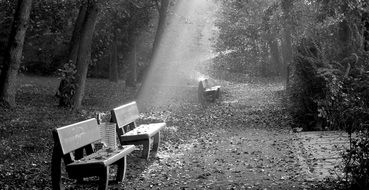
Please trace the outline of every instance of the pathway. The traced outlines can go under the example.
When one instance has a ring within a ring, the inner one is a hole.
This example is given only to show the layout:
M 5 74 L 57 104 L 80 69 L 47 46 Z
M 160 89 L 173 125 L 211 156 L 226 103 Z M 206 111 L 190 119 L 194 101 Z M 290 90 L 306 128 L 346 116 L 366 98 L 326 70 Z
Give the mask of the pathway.
M 172 103 L 165 111 L 145 114 L 153 119 L 165 119 L 168 125 L 163 134 L 163 142 L 157 158 L 152 160 L 148 163 L 135 159 L 128 159 L 129 167 L 127 174 L 127 179 L 123 185 L 125 189 L 265 189 L 302 189 L 309 188 L 312 179 L 308 178 L 308 167 L 299 158 L 300 148 L 294 142 L 298 141 L 296 133 L 292 133 L 288 124 L 289 119 L 281 104 L 281 92 L 283 88 L 281 83 L 258 84 L 234 83 L 223 81 L 218 81 L 223 87 L 222 99 L 217 103 L 203 108 L 192 98 L 196 98 L 196 90 L 191 88 L 183 92 L 183 97 L 188 97 L 188 101 L 166 100 Z

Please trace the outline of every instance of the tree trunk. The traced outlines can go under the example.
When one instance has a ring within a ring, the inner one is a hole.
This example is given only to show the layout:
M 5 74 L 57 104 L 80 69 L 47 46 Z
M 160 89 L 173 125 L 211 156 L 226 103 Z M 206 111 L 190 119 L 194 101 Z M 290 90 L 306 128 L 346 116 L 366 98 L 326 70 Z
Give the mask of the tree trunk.
M 289 65 L 291 62 L 293 57 L 292 44 L 292 38 L 291 34 L 292 28 L 291 19 L 291 11 L 293 7 L 293 0 L 282 0 L 281 5 L 282 10 L 283 14 L 283 42 L 282 40 L 283 46 L 282 44 L 283 50 L 283 62 L 284 60 L 283 68 L 283 72 L 282 74 L 286 80 L 286 86 L 287 88 L 289 82 L 288 69 Z
M 165 25 L 166 27 L 167 13 L 168 9 L 170 0 L 161 0 L 160 7 L 158 5 L 159 19 L 158 24 L 153 45 L 151 52 L 150 59 L 150 63 L 148 67 L 146 68 L 145 69 L 143 73 L 143 81 L 145 81 L 149 72 L 153 67 L 155 56 L 156 56 L 159 49 L 159 45 L 161 41 L 163 33 L 164 33 Z M 145 84 L 144 83 L 141 87 L 140 85 L 140 92 L 141 90 Z
M 81 105 L 84 93 L 85 85 L 87 74 L 90 56 L 90 52 L 94 30 L 95 28 L 98 11 L 97 3 L 93 0 L 88 0 L 88 8 L 86 14 L 85 20 L 81 31 L 81 35 L 80 42 L 76 64 L 77 71 L 75 79 L 76 88 L 75 93 L 73 97 L 73 109 L 78 110 Z
M 167 12 L 170 0 L 161 0 L 161 3 L 159 11 L 159 20 L 157 29 L 153 45 L 152 53 L 151 58 L 151 63 L 153 60 L 153 56 L 155 55 L 161 40 L 162 36 L 164 32 L 165 27 L 167 18 Z
M 267 57 L 268 59 L 268 43 L 263 43 L 261 46 L 260 52 L 261 52 L 262 61 L 261 70 L 261 74 L 263 77 L 267 77 L 268 76 L 270 72 L 268 68 L 268 62 Z
M 278 7 L 278 4 L 273 4 L 267 8 L 264 12 L 263 21 L 263 29 L 265 33 L 265 37 L 264 37 L 267 44 L 265 48 L 266 49 L 269 48 L 269 52 L 270 54 L 271 60 L 270 60 L 272 68 L 267 68 L 265 62 L 263 66 L 263 72 L 265 76 L 267 69 L 268 73 L 275 74 L 280 74 L 281 66 L 281 60 L 280 53 L 278 45 L 278 42 L 276 38 L 277 35 L 275 31 L 271 30 L 270 21 L 271 16 L 272 16 Z M 264 53 L 268 51 L 264 50 Z
M 137 78 L 137 64 L 136 45 L 135 38 L 133 38 L 132 48 L 129 53 L 129 66 L 128 71 L 129 69 L 128 75 L 126 80 L 127 84 L 127 86 L 134 87 L 136 86 Z
M 362 18 L 364 32 L 363 33 L 364 40 L 363 41 L 364 45 L 364 49 L 365 51 L 369 51 L 369 7 L 367 7 L 368 11 L 363 13 Z
M 88 10 L 88 4 L 87 0 L 83 0 L 81 7 L 80 5 L 79 13 L 74 25 L 74 29 L 72 35 L 69 45 L 68 56 L 66 62 L 70 63 L 75 66 L 77 61 L 79 48 L 80 47 L 81 31 L 86 18 L 87 8 Z M 71 105 L 72 101 L 72 96 L 74 95 L 74 91 L 75 89 L 71 86 L 73 82 L 74 81 L 64 78 L 60 81 L 59 86 L 56 95 L 59 99 L 59 106 L 64 107 L 73 106 Z
M 32 5 L 32 0 L 18 0 L 17 8 L 14 15 L 14 19 L 11 32 L 9 37 L 8 44 L 5 54 L 3 64 L 3 68 L 0 75 L 0 99 L 5 105 L 10 106 L 15 106 L 16 84 L 17 76 L 21 61 L 24 41 L 28 25 L 29 17 L 31 11 Z
M 69 52 L 68 61 L 74 63 L 76 63 L 78 55 L 79 46 L 80 44 L 81 32 L 86 16 L 88 5 L 89 4 L 85 1 L 83 1 L 79 11 L 79 13 L 75 23 L 75 26 L 73 32 L 72 37 L 70 41 L 69 48 Z
M 282 71 L 283 69 L 283 65 L 281 63 L 280 54 L 277 40 L 275 39 L 271 39 L 270 41 L 269 39 L 269 44 L 271 56 L 271 60 L 274 70 L 275 74 L 280 75 L 284 74 L 283 73 Z
M 347 20 L 345 19 L 343 19 L 343 21 L 339 23 L 338 28 L 338 39 L 340 46 L 340 57 L 343 59 L 351 55 L 352 51 L 351 46 L 351 34 L 352 32 L 349 25 Z
M 114 35 L 114 39 L 113 39 L 111 51 L 110 56 L 109 74 L 109 80 L 113 82 L 118 82 L 119 77 L 118 76 L 118 60 L 117 43 L 117 38 L 115 33 Z

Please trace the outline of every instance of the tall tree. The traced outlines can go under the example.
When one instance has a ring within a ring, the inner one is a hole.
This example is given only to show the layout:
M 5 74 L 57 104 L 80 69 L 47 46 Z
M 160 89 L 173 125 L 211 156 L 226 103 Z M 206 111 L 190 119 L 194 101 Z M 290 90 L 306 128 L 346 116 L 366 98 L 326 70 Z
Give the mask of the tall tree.
M 111 46 L 110 58 L 109 65 L 109 80 L 113 82 L 118 82 L 119 77 L 118 76 L 118 59 L 117 42 L 117 32 L 115 31 L 113 35 L 114 35 L 113 40 Z
M 158 1 L 157 2 L 156 0 L 159 13 L 159 20 L 155 37 L 153 45 L 152 55 L 151 58 L 151 63 L 153 58 L 153 57 L 158 49 L 158 45 L 160 44 L 161 39 L 164 32 L 165 27 L 167 18 L 167 13 L 169 5 L 170 0 L 161 0 L 160 3 L 160 7 Z
M 289 77 L 288 67 L 290 64 L 292 60 L 293 55 L 292 46 L 292 35 L 291 37 L 292 29 L 292 15 L 291 17 L 293 5 L 293 0 L 282 0 L 281 3 L 281 7 L 283 15 L 282 14 L 283 20 L 283 41 L 282 39 L 283 46 L 282 44 L 283 50 L 283 54 L 284 67 L 282 75 L 285 77 L 286 81 L 286 87 L 288 86 L 289 80 L 288 81 Z
M 279 4 L 275 3 L 274 3 L 264 11 L 263 23 L 263 27 L 265 32 L 265 37 L 269 47 L 272 66 L 274 69 L 275 74 L 282 74 L 283 72 L 282 70 L 284 69 L 282 65 L 281 64 L 281 60 L 278 42 L 277 33 L 278 31 L 274 29 L 271 23 L 270 24 L 271 17 L 277 9 Z
M 80 108 L 84 94 L 85 84 L 87 76 L 88 66 L 90 62 L 92 40 L 94 32 L 99 9 L 96 0 L 86 0 L 82 3 L 78 17 L 75 23 L 75 28 L 70 42 L 69 57 L 69 63 L 75 66 L 76 70 L 77 71 L 69 73 L 69 79 L 64 78 L 61 82 L 59 87 L 60 95 L 61 93 L 59 104 L 61 106 L 72 106 L 76 111 Z
M 128 41 L 132 41 L 131 48 L 129 52 L 128 59 L 128 70 L 129 70 L 126 82 L 127 82 L 127 86 L 134 87 L 136 86 L 137 78 L 137 58 L 136 39 L 134 36 L 133 39 Z
M 0 78 L 0 100 L 6 105 L 11 106 L 15 106 L 16 82 L 17 76 L 21 61 L 24 41 L 28 25 L 29 17 L 32 6 L 32 0 L 18 0 L 17 8 L 15 13 L 11 32 L 9 37 L 7 49 L 6 49 L 3 63 L 3 67 L 1 71 Z
M 93 35 L 95 28 L 98 12 L 98 6 L 96 0 L 87 0 L 87 10 L 84 22 L 82 26 L 82 29 L 80 33 L 80 42 L 78 52 L 78 57 L 75 64 L 77 69 L 75 80 L 76 88 L 75 93 L 73 97 L 73 107 L 75 110 L 80 108 L 84 94 L 85 84 L 87 76 L 88 66 L 90 62 L 90 56 L 92 40 Z
M 155 3 L 159 14 L 159 19 L 157 27 L 153 44 L 150 57 L 149 58 L 149 63 L 148 67 L 144 70 L 143 75 L 143 76 L 147 77 L 149 71 L 152 69 L 155 56 L 158 53 L 160 41 L 161 41 L 165 29 L 167 18 L 167 14 L 169 7 L 170 0 L 158 0 L 154 0 Z M 142 84 L 141 89 L 143 86 Z
M 363 6 L 364 8 L 364 10 L 362 14 L 362 18 L 364 34 L 363 33 L 364 39 L 363 44 L 364 42 L 364 47 L 365 51 L 369 51 L 369 2 L 368 2 Z
M 131 15 L 129 18 L 129 27 L 127 30 L 127 36 L 129 49 L 128 52 L 128 71 L 129 71 L 127 76 L 126 81 L 127 86 L 134 87 L 136 86 L 137 74 L 136 75 L 137 69 L 136 50 L 136 38 L 137 32 L 135 27 L 134 26 L 136 23 L 136 18 L 135 20 L 136 15 L 135 10 L 136 6 L 131 3 L 128 6 L 131 13 Z
M 76 63 L 77 60 L 80 43 L 80 39 L 81 35 L 80 35 L 83 25 L 84 21 L 86 17 L 87 9 L 88 7 L 86 2 L 84 1 L 83 1 L 81 6 L 80 7 L 78 16 L 75 22 L 74 28 L 73 32 L 72 37 L 69 43 L 69 52 L 68 61 L 72 63 Z

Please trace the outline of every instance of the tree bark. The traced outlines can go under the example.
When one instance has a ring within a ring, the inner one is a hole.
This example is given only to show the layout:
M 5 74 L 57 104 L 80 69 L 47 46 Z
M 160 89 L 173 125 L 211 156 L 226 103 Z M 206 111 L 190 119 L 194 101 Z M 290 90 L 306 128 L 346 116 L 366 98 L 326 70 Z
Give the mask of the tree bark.
M 361 19 L 362 23 L 363 31 L 363 47 L 365 51 L 369 51 L 369 2 L 365 2 L 367 3 L 363 3 L 363 7 Z
M 274 70 L 275 74 L 280 75 L 284 74 L 283 73 L 283 68 L 284 68 L 282 64 L 281 63 L 280 53 L 279 50 L 278 43 L 276 39 L 270 39 L 269 42 L 270 52 L 271 56 L 271 60 Z
M 352 34 L 353 32 L 350 26 L 350 24 L 348 18 L 345 17 L 338 25 L 338 39 L 340 46 L 340 55 L 341 59 L 343 59 L 350 56 L 353 52 L 352 43 L 351 45 L 352 39 Z M 343 3 L 341 6 L 341 10 L 343 14 L 347 14 L 349 11 L 348 9 L 349 5 L 347 1 L 343 1 Z
M 76 88 L 75 93 L 73 97 L 73 110 L 77 110 L 80 108 L 84 94 L 85 84 L 87 76 L 88 67 L 90 59 L 90 52 L 92 41 L 93 35 L 95 28 L 98 12 L 98 7 L 95 0 L 88 0 L 88 8 L 86 14 L 85 20 L 81 32 L 80 43 L 78 53 L 78 57 L 76 63 L 77 72 L 75 77 L 76 81 L 75 84 L 77 85 Z
M 286 88 L 289 84 L 289 76 L 288 68 L 291 62 L 293 57 L 292 44 L 292 38 L 291 33 L 292 29 L 291 18 L 292 20 L 291 13 L 293 6 L 293 0 L 282 0 L 281 5 L 282 10 L 283 14 L 283 42 L 282 40 L 283 46 L 282 44 L 283 50 L 283 60 L 284 62 L 283 67 L 283 71 L 282 75 L 285 77 L 286 81 Z
M 273 70 L 272 74 L 281 74 L 281 66 L 282 68 L 280 53 L 277 39 L 277 35 L 276 32 L 271 29 L 270 19 L 278 7 L 278 4 L 273 4 L 265 10 L 263 18 L 263 29 L 265 33 L 265 41 L 267 42 L 270 52 L 271 61 L 272 69 L 270 69 L 269 67 L 269 72 Z M 264 64 L 263 69 L 263 73 L 265 74 L 266 72 L 266 68 Z
M 18 0 L 17 8 L 14 15 L 14 19 L 11 32 L 9 37 L 8 44 L 5 54 L 3 64 L 3 68 L 0 75 L 0 100 L 5 104 L 12 107 L 16 104 L 15 100 L 16 90 L 16 83 L 18 71 L 21 63 L 22 54 L 24 41 L 28 25 L 29 18 L 32 6 L 32 0 Z
M 362 16 L 363 27 L 364 31 L 363 33 L 364 41 L 363 40 L 364 45 L 364 49 L 365 51 L 369 51 L 369 9 L 368 11 L 368 12 L 364 12 Z M 368 10 L 369 8 L 367 8 Z
M 79 49 L 80 47 L 81 31 L 86 18 L 87 8 L 88 10 L 88 4 L 87 0 L 83 0 L 79 10 L 79 13 L 74 25 L 74 29 L 69 44 L 68 57 L 66 61 L 67 62 L 76 65 Z M 75 89 L 70 86 L 72 81 L 67 83 L 65 78 L 63 78 L 60 82 L 59 84 L 58 91 L 56 94 L 57 97 L 59 97 L 59 106 L 64 107 L 73 106 L 71 105 L 72 101 L 72 97 L 74 94 L 74 92 L 70 91 Z
M 70 42 L 69 47 L 69 52 L 68 61 L 74 63 L 76 63 L 78 55 L 79 46 L 80 44 L 81 32 L 86 16 L 88 5 L 89 4 L 85 1 L 83 1 L 81 7 L 80 7 L 78 16 L 75 22 L 75 26 L 73 32 Z
M 159 20 L 157 30 L 156 32 L 154 41 L 153 46 L 151 58 L 151 63 L 153 60 L 153 56 L 155 55 L 161 40 L 162 36 L 164 32 L 165 27 L 167 18 L 167 12 L 169 5 L 169 1 L 171 0 L 161 0 L 161 4 L 159 10 Z
M 137 78 L 137 65 L 136 44 L 135 40 L 136 40 L 133 36 L 132 38 L 132 47 L 129 53 L 129 66 L 128 71 L 129 69 L 128 75 L 126 80 L 127 84 L 127 86 L 134 87 L 136 86 Z
M 159 45 L 161 42 L 163 34 L 165 29 L 167 18 L 167 13 L 169 5 L 170 0 L 161 0 L 160 7 L 158 3 L 158 5 L 159 19 L 157 28 L 150 57 L 150 63 L 148 67 L 146 68 L 145 69 L 143 73 L 143 81 L 145 81 L 149 72 L 153 67 L 155 55 L 157 55 L 157 53 L 159 49 Z M 141 87 L 140 85 L 140 92 L 141 90 L 145 84 L 144 83 Z M 157 3 L 160 0 L 156 0 Z
M 109 73 L 109 80 L 113 82 L 118 82 L 119 77 L 118 76 L 118 60 L 117 43 L 117 38 L 115 33 L 114 35 L 114 39 L 113 39 L 111 51 L 110 56 Z

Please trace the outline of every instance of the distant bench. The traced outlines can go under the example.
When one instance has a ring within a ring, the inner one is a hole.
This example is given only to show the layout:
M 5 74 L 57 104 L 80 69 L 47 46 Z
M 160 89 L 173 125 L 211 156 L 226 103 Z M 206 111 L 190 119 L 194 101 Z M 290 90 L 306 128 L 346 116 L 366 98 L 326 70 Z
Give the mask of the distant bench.
M 136 102 L 132 102 L 127 104 L 123 105 L 112 110 L 111 113 L 112 121 L 117 124 L 117 131 L 120 142 L 123 145 L 127 145 L 131 144 L 136 145 L 143 145 L 142 157 L 148 160 L 150 152 L 150 146 L 153 145 L 153 151 L 156 155 L 160 142 L 160 130 L 166 126 L 166 123 L 159 123 L 143 124 L 136 127 L 136 121 L 139 117 L 139 113 Z
M 213 102 L 220 97 L 220 86 L 211 86 L 209 83 L 208 79 L 203 79 L 199 81 L 198 92 L 198 98 L 201 103 L 209 102 Z
M 52 157 L 52 166 L 51 170 L 52 178 L 52 185 L 54 190 L 64 189 L 61 182 L 61 160 L 63 159 L 69 178 L 76 179 L 80 182 L 83 181 L 83 177 L 99 176 L 99 181 L 98 190 L 106 190 L 108 186 L 109 165 L 116 164 L 118 165 L 116 180 L 118 183 L 124 179 L 126 168 L 126 155 L 130 153 L 134 150 L 134 145 L 120 146 L 115 149 L 110 149 L 104 148 L 95 152 L 93 144 L 95 142 L 101 140 L 99 128 L 96 119 L 90 119 L 81 122 L 59 128 L 54 129 L 53 132 L 54 145 Z

